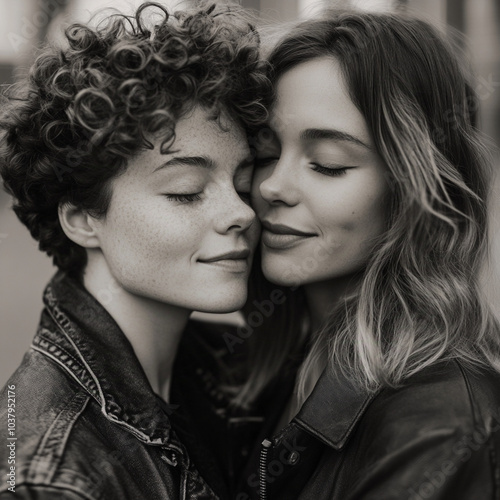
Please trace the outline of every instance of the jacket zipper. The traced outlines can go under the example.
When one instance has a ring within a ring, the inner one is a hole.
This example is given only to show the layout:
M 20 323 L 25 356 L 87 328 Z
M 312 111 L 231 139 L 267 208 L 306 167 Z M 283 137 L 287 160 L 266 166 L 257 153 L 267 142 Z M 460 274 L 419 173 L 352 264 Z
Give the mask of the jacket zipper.
M 260 454 L 259 467 L 259 500 L 267 500 L 267 483 L 266 479 L 267 473 L 267 456 L 270 448 L 272 444 L 268 439 L 264 439 L 261 450 Z

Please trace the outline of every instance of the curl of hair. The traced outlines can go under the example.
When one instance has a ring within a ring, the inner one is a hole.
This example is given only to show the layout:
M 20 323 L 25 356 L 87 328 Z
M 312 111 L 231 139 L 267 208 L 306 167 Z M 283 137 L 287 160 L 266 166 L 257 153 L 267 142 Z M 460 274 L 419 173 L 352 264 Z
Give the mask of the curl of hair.
M 314 333 L 308 353 L 299 373 L 297 391 L 302 401 L 307 396 L 311 370 L 321 360 L 329 362 L 363 387 L 398 386 L 409 376 L 440 360 L 457 359 L 473 368 L 488 366 L 500 371 L 500 344 L 499 325 L 483 297 L 479 281 L 480 271 L 487 255 L 488 235 L 487 201 L 490 172 L 486 154 L 476 127 L 478 102 L 466 72 L 450 46 L 425 22 L 395 14 L 329 13 L 322 18 L 301 22 L 279 42 L 270 55 L 270 80 L 275 86 L 286 71 L 303 62 L 320 57 L 334 59 L 339 62 L 352 100 L 366 120 L 379 155 L 384 161 L 391 190 L 389 216 L 386 231 L 374 245 L 372 256 L 364 268 L 355 294 L 332 307 L 330 319 L 322 330 Z M 286 306 L 255 331 L 250 382 L 239 391 L 237 404 L 249 404 L 278 372 L 298 344 L 300 321 L 290 328 L 287 317 L 297 317 L 296 303 L 301 291 L 287 292 Z M 273 90 L 268 88 L 268 106 L 273 104 Z M 261 289 L 254 292 L 262 301 Z
M 66 30 L 67 48 L 45 47 L 34 64 L 26 81 L 11 86 L 3 96 L 0 118 L 0 170 L 6 190 L 14 196 L 14 211 L 39 243 L 39 248 L 52 256 L 57 267 L 78 275 L 86 264 L 86 251 L 65 237 L 58 220 L 58 206 L 70 203 L 96 216 L 105 215 L 110 199 L 109 181 L 126 168 L 127 160 L 146 148 L 152 148 L 151 138 L 160 138 L 163 153 L 175 139 L 175 122 L 195 105 L 205 107 L 216 120 L 225 111 L 249 132 L 258 127 L 267 116 L 259 94 L 265 75 L 259 56 L 259 38 L 248 17 L 239 6 L 199 2 L 196 8 L 171 14 L 160 4 L 148 1 L 139 7 L 133 17 L 115 13 L 93 28 L 89 25 L 75 24 Z

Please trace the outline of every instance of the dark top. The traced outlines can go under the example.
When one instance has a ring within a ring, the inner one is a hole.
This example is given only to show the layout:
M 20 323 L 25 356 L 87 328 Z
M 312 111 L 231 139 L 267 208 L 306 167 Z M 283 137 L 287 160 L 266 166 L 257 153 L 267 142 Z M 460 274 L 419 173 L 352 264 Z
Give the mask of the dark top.
M 229 464 L 233 464 L 228 443 L 227 416 L 221 409 L 228 404 L 213 383 L 218 362 L 216 358 L 218 332 L 214 337 L 215 327 L 197 322 L 190 322 L 181 343 L 174 369 L 171 406 L 154 393 L 129 341 L 109 314 L 78 282 L 58 272 L 44 292 L 45 306 L 37 333 L 20 366 L 10 379 L 1 394 L 0 419 L 4 424 L 4 442 L 0 448 L 0 498 L 45 499 L 127 500 L 204 499 L 229 498 Z M 204 416 L 204 423 L 198 428 L 192 429 L 191 411 Z M 255 439 L 255 433 L 261 426 L 247 427 L 242 439 Z
M 439 363 L 408 379 L 405 385 L 398 389 L 383 389 L 372 394 L 357 387 L 348 379 L 326 369 L 314 390 L 292 422 L 276 435 L 272 436 L 274 422 L 270 418 L 268 429 L 263 431 L 261 438 L 267 438 L 254 452 L 238 488 L 237 500 L 259 499 L 302 500 L 500 500 L 500 375 L 485 369 L 472 371 L 456 361 Z

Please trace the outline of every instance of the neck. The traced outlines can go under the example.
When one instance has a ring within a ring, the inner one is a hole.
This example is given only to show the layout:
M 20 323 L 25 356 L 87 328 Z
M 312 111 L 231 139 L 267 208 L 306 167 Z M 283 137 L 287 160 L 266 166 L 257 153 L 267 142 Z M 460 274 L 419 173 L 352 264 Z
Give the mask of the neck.
M 326 325 L 332 311 L 338 303 L 350 295 L 354 290 L 356 285 L 359 280 L 356 275 L 349 275 L 344 277 L 320 282 L 316 282 L 304 285 L 304 290 L 308 307 L 310 322 L 310 328 L 313 335 Z M 297 392 L 298 388 L 297 384 L 293 395 L 288 405 L 283 414 L 277 430 L 280 429 L 292 419 L 299 410 L 305 400 L 312 392 L 328 362 L 328 354 L 324 351 L 311 363 L 307 365 L 307 369 L 304 373 L 304 363 L 301 369 L 302 377 L 304 377 L 302 390 L 300 396 Z
M 342 277 L 324 281 L 316 282 L 304 285 L 304 289 L 310 318 L 312 332 L 317 331 L 324 326 L 327 322 L 333 309 L 343 300 L 352 294 L 359 280 L 359 276 L 355 274 L 352 274 Z
M 98 258 L 89 260 L 84 277 L 84 286 L 103 306 L 114 319 L 131 344 L 154 392 L 168 402 L 173 366 L 180 340 L 188 320 L 191 311 L 132 293 L 124 289 L 114 278 L 104 260 Z

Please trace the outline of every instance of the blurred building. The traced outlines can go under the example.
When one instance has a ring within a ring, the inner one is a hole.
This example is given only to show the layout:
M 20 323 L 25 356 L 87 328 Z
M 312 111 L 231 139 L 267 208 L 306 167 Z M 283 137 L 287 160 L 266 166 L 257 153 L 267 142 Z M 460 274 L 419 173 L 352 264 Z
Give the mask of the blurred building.
M 500 2 L 496 0 L 241 0 L 241 4 L 258 12 L 263 20 L 289 21 L 310 16 L 326 5 L 357 8 L 376 11 L 402 9 L 427 19 L 444 31 L 452 28 L 464 33 L 467 47 L 478 77 L 477 88 L 482 104 L 482 129 L 491 139 L 492 150 L 500 141 Z M 19 363 L 33 336 L 42 305 L 41 298 L 42 290 L 54 270 L 49 259 L 39 251 L 27 231 L 17 220 L 11 210 L 9 197 L 0 190 L 0 386 Z M 16 75 L 24 74 L 36 55 L 36 50 L 40 43 L 48 38 L 56 43 L 64 27 L 73 21 L 88 21 L 95 10 L 113 6 L 124 12 L 131 12 L 143 0 L 0 0 L 0 84 L 5 85 L 14 81 Z M 494 271 L 488 274 L 485 284 L 493 305 L 500 315 L 500 288 L 498 282 L 500 270 L 500 189 L 497 184 L 492 221 Z M 168 6 L 183 4 L 179 1 L 157 0 Z

